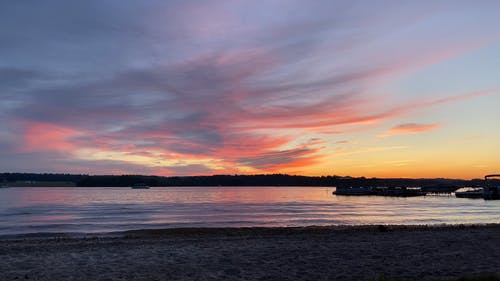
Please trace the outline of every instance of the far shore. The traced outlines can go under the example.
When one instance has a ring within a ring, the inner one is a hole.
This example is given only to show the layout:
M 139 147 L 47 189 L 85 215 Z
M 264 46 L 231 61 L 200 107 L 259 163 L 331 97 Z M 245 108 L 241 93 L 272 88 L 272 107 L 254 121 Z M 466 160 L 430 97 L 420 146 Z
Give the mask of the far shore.
M 378 280 L 381 276 L 400 277 L 406 280 L 440 280 L 462 276 L 474 276 L 488 274 L 500 275 L 500 224 L 482 225 L 410 226 L 347 226 L 264 228 L 194 228 L 151 230 L 138 230 L 116 233 L 114 237 L 105 237 L 38 239 L 25 239 L 14 241 L 0 241 L 0 280 L 220 280 Z

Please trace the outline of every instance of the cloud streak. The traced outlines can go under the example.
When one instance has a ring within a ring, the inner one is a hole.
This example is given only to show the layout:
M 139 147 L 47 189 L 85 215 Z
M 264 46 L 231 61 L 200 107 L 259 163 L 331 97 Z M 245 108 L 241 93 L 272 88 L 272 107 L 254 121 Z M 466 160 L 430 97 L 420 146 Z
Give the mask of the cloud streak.
M 440 127 L 442 125 L 438 124 L 424 124 L 408 123 L 404 123 L 406 124 L 401 124 L 393 127 L 378 136 L 381 137 L 386 137 L 395 135 L 406 134 L 417 134 L 426 132 L 434 130 Z
M 396 83 L 400 78 L 489 46 L 499 34 L 489 30 L 475 30 L 462 34 L 450 33 L 447 28 L 428 30 L 425 23 L 446 9 L 446 5 L 390 4 L 399 9 L 399 13 L 381 13 L 367 7 L 331 1 L 306 4 L 300 1 L 256 5 L 241 1 L 218 2 L 206 7 L 194 3 L 153 1 L 147 3 L 121 2 L 79 4 L 73 7 L 62 1 L 51 0 L 54 10 L 36 4 L 32 7 L 19 3 L 2 5 L 0 15 L 0 31 L 7 39 L 0 42 L 0 108 L 1 128 L 0 153 L 11 155 L 32 154 L 32 163 L 41 162 L 37 155 L 53 154 L 58 163 L 71 163 L 71 171 L 90 170 L 99 163 L 110 163 L 119 170 L 168 174 L 209 174 L 213 172 L 275 172 L 305 169 L 320 164 L 329 150 L 346 142 L 333 141 L 326 135 L 367 130 L 441 105 L 497 94 L 497 90 L 486 87 L 463 94 L 439 94 L 434 98 L 413 97 L 393 99 L 399 93 L 385 92 L 384 86 Z M 423 132 L 436 129 L 438 124 L 401 124 L 385 132 L 383 136 Z M 3 162 L 0 168 L 19 169 L 21 161 L 15 167 Z M 25 18 L 11 16 L 16 11 L 25 11 Z M 406 29 L 414 29 L 415 38 L 408 38 Z M 467 21 L 451 21 L 460 26 L 470 26 Z M 450 34 L 445 41 L 441 34 Z

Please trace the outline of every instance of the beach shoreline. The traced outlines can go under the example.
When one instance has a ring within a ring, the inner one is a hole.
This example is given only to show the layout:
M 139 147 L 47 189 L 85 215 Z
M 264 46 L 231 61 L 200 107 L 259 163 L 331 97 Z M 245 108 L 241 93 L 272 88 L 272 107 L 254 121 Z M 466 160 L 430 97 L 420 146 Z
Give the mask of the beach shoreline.
M 0 242 L 9 242 L 32 240 L 80 240 L 113 239 L 121 238 L 128 239 L 133 238 L 137 239 L 142 238 L 163 238 L 175 236 L 204 235 L 217 235 L 228 236 L 251 235 L 285 235 L 300 234 L 304 233 L 309 234 L 316 234 L 336 232 L 376 232 L 426 230 L 430 231 L 451 230 L 451 229 L 486 228 L 500 229 L 500 223 L 488 223 L 484 224 L 474 223 L 468 224 L 433 224 L 411 225 L 373 224 L 359 225 L 321 225 L 299 226 L 271 226 L 273 227 L 263 226 L 225 227 L 182 227 L 160 228 L 134 229 L 121 231 L 101 232 L 38 232 L 14 234 L 6 234 L 0 235 Z
M 115 237 L 66 238 L 9 240 L 0 241 L 0 280 L 28 279 L 33 280 L 347 280 L 369 280 L 382 275 L 405 278 L 409 280 L 424 280 L 484 274 L 500 274 L 500 224 L 481 225 L 449 225 L 407 226 L 401 225 L 284 227 L 268 228 L 188 228 L 126 231 Z

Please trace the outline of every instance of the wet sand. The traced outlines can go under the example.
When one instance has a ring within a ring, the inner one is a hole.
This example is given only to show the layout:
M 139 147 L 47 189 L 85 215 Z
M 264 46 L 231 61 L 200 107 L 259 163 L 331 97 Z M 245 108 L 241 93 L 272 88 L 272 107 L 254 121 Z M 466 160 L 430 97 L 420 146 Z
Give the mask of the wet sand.
M 443 226 L 439 227 L 389 226 L 274 228 L 177 229 L 148 231 L 135 231 L 124 233 L 125 238 L 56 239 L 9 241 L 0 241 L 0 280 L 369 280 L 383 275 L 418 280 L 485 274 L 500 274 L 500 225 L 480 226 Z

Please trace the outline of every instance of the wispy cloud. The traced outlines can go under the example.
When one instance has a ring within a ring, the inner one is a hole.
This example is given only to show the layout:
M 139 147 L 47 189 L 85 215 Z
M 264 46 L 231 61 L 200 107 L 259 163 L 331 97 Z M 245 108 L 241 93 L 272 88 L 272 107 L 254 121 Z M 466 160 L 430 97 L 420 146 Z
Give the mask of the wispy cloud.
M 260 169 L 266 170 L 277 170 L 278 167 L 284 168 L 283 167 L 291 168 L 289 167 L 299 167 L 309 165 L 315 163 L 321 156 L 314 154 L 318 151 L 317 149 L 303 148 L 299 148 L 297 149 L 293 149 L 281 151 L 276 151 L 264 153 L 259 155 L 255 155 L 250 157 L 245 157 L 237 159 L 237 162 L 243 165 Z
M 406 124 L 401 124 L 393 127 L 386 131 L 378 135 L 380 137 L 386 137 L 394 135 L 405 134 L 417 134 L 430 131 L 438 128 L 442 125 L 437 123 L 435 124 L 426 124 L 408 123 L 404 123 Z

